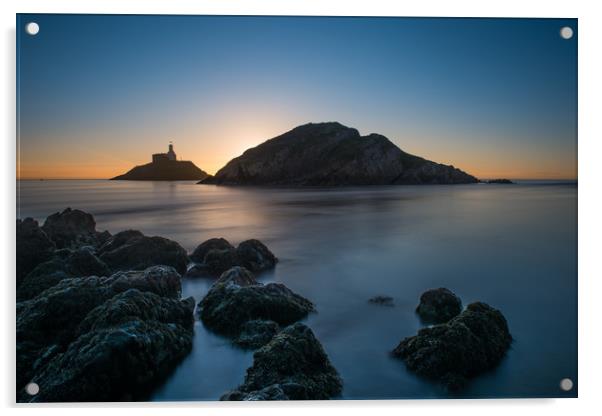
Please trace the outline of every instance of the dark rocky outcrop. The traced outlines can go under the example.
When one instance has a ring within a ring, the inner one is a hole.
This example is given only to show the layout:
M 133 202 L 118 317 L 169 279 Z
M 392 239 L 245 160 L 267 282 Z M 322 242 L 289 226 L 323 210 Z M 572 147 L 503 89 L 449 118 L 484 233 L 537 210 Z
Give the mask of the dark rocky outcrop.
M 87 246 L 75 250 L 65 249 L 57 250 L 53 258 L 37 266 L 24 278 L 22 283 L 17 290 L 17 301 L 20 301 L 32 298 L 47 289 L 55 285 L 60 281 L 67 278 L 79 277 L 96 275 L 97 276 L 107 276 L 111 274 L 109 269 L 106 264 L 96 257 L 92 248 Z
M 46 218 L 42 228 L 47 235 L 55 244 L 57 248 L 75 248 L 88 245 L 99 246 L 111 235 L 107 232 L 96 232 L 96 223 L 92 215 L 81 210 L 66 208 L 64 211 L 55 213 Z
M 165 265 L 173 267 L 180 273 L 185 273 L 187 268 L 188 258 L 187 252 L 177 242 L 161 237 L 150 237 L 144 236 L 141 232 L 134 230 L 128 230 L 119 233 L 113 236 L 101 246 L 98 252 L 99 258 L 109 266 L 113 271 L 124 270 L 143 270 L 148 267 L 155 265 Z
M 474 183 L 479 182 L 476 178 L 454 167 L 433 162 L 404 152 L 382 135 L 374 134 L 361 137 L 356 129 L 346 127 L 336 122 L 329 122 L 303 125 L 246 151 L 240 156 L 230 161 L 214 175 L 199 182 L 205 184 L 233 185 L 310 186 L 373 185 L 414 184 L 445 184 Z
M 56 355 L 33 376 L 32 381 L 43 387 L 31 400 L 42 402 L 73 401 L 112 401 L 144 399 L 150 387 L 167 375 L 171 370 L 190 350 L 192 346 L 194 299 L 190 298 L 183 301 L 159 296 L 151 292 L 142 292 L 136 289 L 129 289 L 103 303 L 90 311 L 74 332 L 73 340 L 63 352 Z
M 394 305 L 394 299 L 389 296 L 385 296 L 379 295 L 369 299 L 368 302 L 373 304 L 382 306 L 393 307 Z
M 17 388 L 20 389 L 56 355 L 63 352 L 75 339 L 79 325 L 93 309 L 101 305 L 116 295 L 131 289 L 136 289 L 142 292 L 150 292 L 164 298 L 179 299 L 181 295 L 180 275 L 171 267 L 155 266 L 139 272 L 120 272 L 108 277 L 91 276 L 87 277 L 66 279 L 39 294 L 32 299 L 17 303 L 16 318 L 17 362 Z
M 206 172 L 199 168 L 192 161 L 166 160 L 149 163 L 144 165 L 136 166 L 126 173 L 112 178 L 112 180 L 128 180 L 151 181 L 201 180 L 209 176 Z
M 274 268 L 278 260 L 275 256 L 261 241 L 254 239 L 247 240 L 242 242 L 235 248 L 226 240 L 222 238 L 212 238 L 200 244 L 190 256 L 191 260 L 199 263 L 191 267 L 186 276 L 195 277 L 206 275 L 219 275 L 233 267 L 237 266 L 241 266 L 255 273 Z
M 22 220 L 17 218 L 16 227 L 16 286 L 19 287 L 24 277 L 34 269 L 37 265 L 50 259 L 56 247 L 44 231 L 38 226 L 38 222 L 31 218 L 26 218 Z
M 393 351 L 393 355 L 402 358 L 410 370 L 423 377 L 440 381 L 451 390 L 458 389 L 465 385 L 467 379 L 478 375 L 496 366 L 504 356 L 510 345 L 512 340 L 506 320 L 500 311 L 486 304 L 478 302 L 468 305 L 467 309 L 447 323 L 421 329 L 416 336 L 405 338 Z
M 491 184 L 514 184 L 514 182 L 508 179 L 490 179 L 492 180 L 487 180 L 486 183 Z
M 296 323 L 284 329 L 272 338 L 270 342 L 255 352 L 253 365 L 247 371 L 244 383 L 235 390 L 224 395 L 221 400 L 325 400 L 339 395 L 342 389 L 342 381 L 336 370 L 331 364 L 325 351 L 310 329 L 302 323 Z
M 423 293 L 420 298 L 420 302 L 416 309 L 417 314 L 419 315 L 422 321 L 429 324 L 444 323 L 461 313 L 462 309 L 462 303 L 459 297 L 448 289 L 443 288 L 429 290 Z
M 279 325 L 275 321 L 259 320 L 251 320 L 242 325 L 238 337 L 233 341 L 238 345 L 243 348 L 256 349 L 268 343 L 280 329 Z
M 238 337 L 247 321 L 260 320 L 266 320 L 273 321 L 280 325 L 288 325 L 306 317 L 308 313 L 314 311 L 314 306 L 310 301 L 295 293 L 282 284 L 276 283 L 271 283 L 264 285 L 256 281 L 252 273 L 241 267 L 235 267 L 222 274 L 199 304 L 200 312 L 200 317 L 206 327 L 218 333 L 233 337 Z

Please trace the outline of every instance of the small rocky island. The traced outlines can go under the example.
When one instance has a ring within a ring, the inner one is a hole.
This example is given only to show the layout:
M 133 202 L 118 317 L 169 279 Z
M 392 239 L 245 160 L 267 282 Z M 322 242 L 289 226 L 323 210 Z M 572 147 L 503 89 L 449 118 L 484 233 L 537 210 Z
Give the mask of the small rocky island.
M 203 180 L 208 177 L 208 174 L 196 166 L 193 162 L 178 160 L 170 142 L 168 153 L 158 153 L 152 155 L 152 162 L 144 165 L 136 166 L 126 173 L 113 178 L 110 180 L 126 180 L 149 181 Z
M 344 126 L 337 122 L 305 124 L 248 150 L 228 163 L 213 176 L 209 176 L 198 183 L 205 184 L 232 185 L 309 186 L 345 186 L 419 184 L 459 184 L 478 183 L 477 178 L 452 166 L 440 164 L 404 152 L 384 136 L 377 134 L 361 136 L 356 129 Z
M 136 230 L 126 230 L 114 234 L 97 231 L 94 217 L 84 211 L 68 208 L 47 217 L 43 225 L 31 218 L 17 219 L 16 392 L 18 402 L 69 402 L 132 401 L 146 400 L 192 349 L 195 316 L 210 330 L 227 338 L 237 347 L 256 350 L 252 367 L 248 369 L 244 384 L 223 396 L 223 400 L 250 400 L 327 399 L 337 396 L 342 391 L 342 380 L 310 328 L 299 322 L 316 309 L 312 302 L 279 283 L 261 284 L 252 273 L 275 267 L 277 258 L 260 240 L 251 239 L 241 242 L 236 248 L 223 238 L 212 238 L 199 245 L 190 255 L 177 242 L 158 236 L 147 236 Z M 181 276 L 195 266 L 200 267 L 205 275 L 219 277 L 199 304 L 195 315 L 195 298 L 182 299 Z M 25 388 L 30 382 L 42 387 L 36 395 L 28 395 Z

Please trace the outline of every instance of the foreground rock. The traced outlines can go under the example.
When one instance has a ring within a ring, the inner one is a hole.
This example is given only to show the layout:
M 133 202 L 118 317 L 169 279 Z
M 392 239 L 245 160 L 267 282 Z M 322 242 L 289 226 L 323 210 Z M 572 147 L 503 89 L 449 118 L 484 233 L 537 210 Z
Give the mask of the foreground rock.
M 276 322 L 267 320 L 252 320 L 242 324 L 238 337 L 233 341 L 242 348 L 256 349 L 261 347 L 266 344 L 279 332 L 280 328 Z
M 151 387 L 168 375 L 174 366 L 192 349 L 194 298 L 183 301 L 159 296 L 153 293 L 130 289 L 112 298 L 89 312 L 74 333 L 73 339 L 64 352 L 53 357 L 31 380 L 44 388 L 31 401 L 45 402 L 72 401 L 125 401 L 145 399 Z
M 88 245 L 94 246 L 98 246 L 104 242 L 111 235 L 107 232 L 97 232 L 95 220 L 91 214 L 76 209 L 66 208 L 64 211 L 55 213 L 47 217 L 42 228 L 47 235 L 55 244 L 57 248 L 75 248 Z
M 476 178 L 454 167 L 433 162 L 404 152 L 382 135 L 374 134 L 361 137 L 356 129 L 346 127 L 336 122 L 329 122 L 303 125 L 246 151 L 240 156 L 230 161 L 213 176 L 209 177 L 198 183 L 228 185 L 276 185 L 301 186 L 379 185 L 406 184 L 443 184 L 478 183 Z
M 336 370 L 330 362 L 322 346 L 316 338 L 310 328 L 299 322 L 286 328 L 279 333 L 266 345 L 255 352 L 253 365 L 247 371 L 244 383 L 235 390 L 224 395 L 221 400 L 325 400 L 339 395 L 342 389 L 342 381 Z
M 103 304 L 117 295 L 131 289 L 136 289 L 142 292 L 150 292 L 164 298 L 179 299 L 181 295 L 180 275 L 172 267 L 155 266 L 140 272 L 121 272 L 108 277 L 100 277 L 94 276 L 61 280 L 58 284 L 44 291 L 32 299 L 17 303 L 16 314 L 17 366 L 17 388 L 20 389 L 36 375 L 41 373 L 49 361 L 58 354 L 66 351 L 69 346 L 81 334 L 78 330 L 79 325 L 93 309 Z
M 510 346 L 512 339 L 505 319 L 501 312 L 483 303 L 471 303 L 466 310 L 447 323 L 426 328 L 420 330 L 417 335 L 404 339 L 393 351 L 393 355 L 402 358 L 410 370 L 423 377 L 440 381 L 450 390 L 455 390 L 463 387 L 468 378 L 478 375 L 496 366 L 504 356 Z
M 23 278 L 35 268 L 39 264 L 50 259 L 56 247 L 45 232 L 38 226 L 38 222 L 31 218 L 27 218 L 23 220 L 17 218 L 16 227 L 16 286 L 19 287 Z
M 429 324 L 446 322 L 461 313 L 462 309 L 462 303 L 459 297 L 458 297 L 448 289 L 444 288 L 439 288 L 426 291 L 421 295 L 419 304 L 416 310 L 422 321 Z
M 191 267 L 187 273 L 187 276 L 194 277 L 205 275 L 218 275 L 236 266 L 241 266 L 255 273 L 256 273 L 274 268 L 278 260 L 272 252 L 260 241 L 256 239 L 252 239 L 241 242 L 236 248 L 223 238 L 212 238 L 199 245 L 190 256 L 191 260 L 199 263 Z
M 110 271 L 107 265 L 95 256 L 93 249 L 90 247 L 83 247 L 75 250 L 65 249 L 57 250 L 51 259 L 37 266 L 24 278 L 22 283 L 17 290 L 17 301 L 30 299 L 47 289 L 55 285 L 63 279 L 88 276 L 106 276 L 110 275 Z
M 310 301 L 295 293 L 282 284 L 276 283 L 271 283 L 264 285 L 256 281 L 251 272 L 241 267 L 235 267 L 222 274 L 199 304 L 201 321 L 210 329 L 218 333 L 233 337 L 239 336 L 245 324 L 250 321 L 259 320 L 272 321 L 280 325 L 288 325 L 306 317 L 308 313 L 314 311 L 314 306 Z
M 109 266 L 113 271 L 124 270 L 142 270 L 154 265 L 164 265 L 173 267 L 180 273 L 185 273 L 187 268 L 188 258 L 187 252 L 177 242 L 161 237 L 148 237 L 143 235 L 140 231 L 134 230 L 127 230 L 119 233 L 111 237 L 102 245 L 98 251 L 99 258 Z

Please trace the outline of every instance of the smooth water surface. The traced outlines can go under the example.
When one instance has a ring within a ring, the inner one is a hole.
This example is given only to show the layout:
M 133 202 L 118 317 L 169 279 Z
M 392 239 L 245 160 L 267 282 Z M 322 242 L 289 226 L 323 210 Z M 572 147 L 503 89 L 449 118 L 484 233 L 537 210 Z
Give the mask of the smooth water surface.
M 259 277 L 261 281 L 279 281 L 315 303 L 318 311 L 305 321 L 313 329 L 344 381 L 343 399 L 358 399 L 461 397 L 527 397 L 576 396 L 576 388 L 567 394 L 559 389 L 560 379 L 567 377 L 577 380 L 577 185 L 568 183 L 525 182 L 514 185 L 403 186 L 391 187 L 281 189 L 217 187 L 184 182 L 47 181 L 20 181 L 17 212 L 20 217 L 32 216 L 42 222 L 46 216 L 69 206 L 93 213 L 99 229 L 113 233 L 130 228 L 173 239 L 190 251 L 207 238 L 224 237 L 234 244 L 249 238 L 260 238 L 280 259 L 276 269 Z M 403 337 L 414 335 L 421 325 L 414 312 L 420 294 L 427 289 L 444 286 L 459 294 L 465 305 L 478 299 L 502 310 L 515 340 L 500 367 L 471 381 L 461 394 L 450 395 L 435 383 L 422 380 L 406 370 L 404 364 L 388 354 Z M 193 351 L 154 394 L 152 400 L 213 400 L 243 382 L 245 370 L 252 364 L 252 353 L 233 347 L 228 340 L 209 332 L 197 321 Z M 209 278 L 183 281 L 184 297 L 193 295 L 198 302 L 213 282 Z M 366 301 L 376 295 L 394 296 L 395 307 L 376 306 Z

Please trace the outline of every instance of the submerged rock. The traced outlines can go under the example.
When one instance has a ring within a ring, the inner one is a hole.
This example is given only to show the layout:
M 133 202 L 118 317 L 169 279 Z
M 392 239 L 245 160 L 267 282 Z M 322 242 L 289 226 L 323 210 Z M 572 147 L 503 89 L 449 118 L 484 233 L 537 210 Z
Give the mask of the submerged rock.
M 23 278 L 35 268 L 39 264 L 50 259 L 56 247 L 44 231 L 38 226 L 38 222 L 31 218 L 26 218 L 22 220 L 17 218 L 16 227 L 16 286 L 19 287 Z
M 72 251 L 68 249 L 58 250 L 53 258 L 45 262 L 40 264 L 26 276 L 17 291 L 17 301 L 30 299 L 47 289 L 55 285 L 63 279 L 70 278 L 96 275 L 97 276 L 106 276 L 110 275 L 110 271 L 106 264 L 96 257 L 90 247 L 83 247 Z
M 423 322 L 431 324 L 436 323 L 445 323 L 462 312 L 462 303 L 459 297 L 448 289 L 442 288 L 429 290 L 423 293 L 420 298 L 420 302 L 416 309 L 417 314 L 419 315 Z
M 141 232 L 134 230 L 127 230 L 119 233 L 113 236 L 101 246 L 98 252 L 100 259 L 106 263 L 113 271 L 124 270 L 142 270 L 154 265 L 164 265 L 173 267 L 180 273 L 185 273 L 187 268 L 188 258 L 186 251 L 176 242 L 162 237 L 150 237 L 144 236 Z
M 275 255 L 260 241 L 256 239 L 252 239 L 241 242 L 236 248 L 223 238 L 212 238 L 200 244 L 190 256 L 190 259 L 199 263 L 187 275 L 193 277 L 207 275 L 219 275 L 233 267 L 237 266 L 241 266 L 255 273 L 274 268 L 277 262 Z
M 180 300 L 158 296 L 154 293 L 130 289 L 111 298 L 89 312 L 73 334 L 73 340 L 61 354 L 57 354 L 33 376 L 32 381 L 43 387 L 38 395 L 32 397 L 31 401 L 43 402 L 74 401 L 115 401 L 144 399 L 150 387 L 167 375 L 171 370 L 192 348 L 194 299 Z
M 314 311 L 314 306 L 310 301 L 295 293 L 282 284 L 276 283 L 271 283 L 264 285 L 256 281 L 251 272 L 241 267 L 235 267 L 222 274 L 199 304 L 200 310 L 200 318 L 207 327 L 215 332 L 234 337 L 239 335 L 245 322 L 256 320 L 268 320 L 273 321 L 280 325 L 287 325 L 304 318 L 310 312 Z
M 369 299 L 368 302 L 374 304 L 384 306 L 393 307 L 394 305 L 393 298 L 389 296 L 385 296 L 379 295 Z
M 244 348 L 256 349 L 266 344 L 277 334 L 280 329 L 279 325 L 275 321 L 261 320 L 252 320 L 243 324 L 241 328 L 240 333 L 234 342 L 241 347 Z
M 63 350 L 73 341 L 77 328 L 90 311 L 118 294 L 131 289 L 137 289 L 142 292 L 151 292 L 162 297 L 177 299 L 181 296 L 181 284 L 179 275 L 172 267 L 156 266 L 137 272 L 120 272 L 108 277 L 100 277 L 94 276 L 64 279 L 57 284 L 39 294 L 32 299 L 17 303 L 16 314 L 17 364 L 17 388 L 22 388 L 51 356 Z M 46 357 L 41 363 L 39 357 Z
M 325 400 L 339 395 L 342 389 L 342 381 L 338 373 L 331 363 L 324 349 L 311 330 L 305 325 L 301 323 L 296 323 L 284 329 L 272 338 L 270 342 L 255 352 L 253 365 L 247 371 L 244 383 L 235 390 L 225 394 L 220 400 Z
M 491 184 L 514 184 L 514 182 L 508 179 L 493 179 L 491 180 L 487 180 L 486 183 Z
M 462 387 L 468 378 L 478 375 L 496 366 L 504 356 L 510 345 L 512 340 L 506 320 L 500 311 L 484 303 L 477 302 L 469 305 L 466 310 L 447 323 L 421 329 L 416 336 L 405 338 L 393 351 L 393 355 L 403 359 L 410 370 L 423 377 L 440 381 L 450 389 L 457 389 Z
M 91 214 L 76 209 L 66 208 L 64 211 L 55 213 L 47 217 L 42 228 L 51 240 L 56 244 L 57 248 L 74 248 L 86 245 L 98 246 L 110 235 L 106 231 L 102 233 L 96 231 L 96 224 L 94 218 Z

